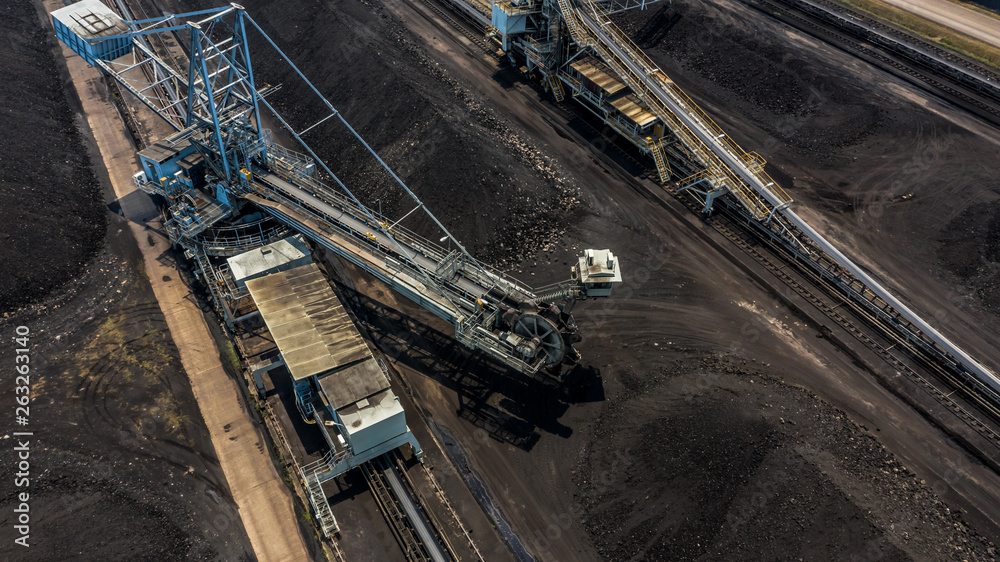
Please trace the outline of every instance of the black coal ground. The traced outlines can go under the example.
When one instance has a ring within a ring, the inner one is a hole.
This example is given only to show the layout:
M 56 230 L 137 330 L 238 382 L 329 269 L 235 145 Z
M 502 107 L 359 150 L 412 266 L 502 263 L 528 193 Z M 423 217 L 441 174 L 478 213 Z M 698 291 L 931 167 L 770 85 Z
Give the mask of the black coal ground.
M 246 7 L 298 66 L 311 69 L 309 77 L 403 180 L 415 186 L 435 186 L 434 191 L 420 190 L 420 197 L 470 251 L 488 262 L 503 265 L 518 260 L 520 255 L 551 240 L 578 205 L 578 190 L 566 182 L 559 164 L 536 149 L 487 101 L 444 73 L 400 23 L 388 15 L 388 11 L 373 2 L 348 2 L 329 7 L 310 4 L 299 9 L 275 3 L 255 3 Z M 328 155 L 334 173 L 363 200 L 381 208 L 389 216 L 402 217 L 414 205 L 354 138 L 331 120 L 331 125 L 317 128 L 305 138 L 321 155 Z M 304 84 L 262 44 L 254 45 L 261 57 L 257 68 L 269 83 L 283 85 L 271 101 L 296 130 L 303 130 L 328 113 Z M 436 239 L 441 233 L 418 212 L 401 225 Z M 314 48 L 313 40 L 330 40 L 320 49 Z M 201 3 L 177 2 L 178 7 L 192 7 Z
M 995 552 L 981 534 L 997 535 L 996 529 L 973 529 L 928 486 L 881 447 L 876 436 L 812 393 L 780 380 L 813 369 L 777 336 L 733 348 L 747 313 L 733 305 L 760 297 L 753 286 L 724 287 L 742 281 L 703 255 L 625 184 L 586 160 L 572 160 L 565 146 L 543 140 L 530 115 L 507 116 L 491 76 L 442 57 L 403 24 L 397 3 L 295 1 L 279 3 L 249 2 L 247 8 L 383 156 L 402 173 L 426 203 L 479 257 L 514 264 L 547 278 L 583 244 L 614 247 L 629 264 L 650 264 L 660 248 L 669 248 L 670 267 L 629 287 L 631 297 L 602 315 L 597 304 L 579 309 L 589 327 L 606 326 L 583 343 L 588 367 L 598 372 L 598 397 L 568 398 L 549 406 L 514 383 L 497 382 L 490 404 L 512 421 L 536 420 L 531 448 L 500 442 L 478 448 L 475 468 L 492 489 L 513 528 L 540 559 L 814 558 L 827 559 L 991 559 Z M 711 111 L 733 135 L 772 159 L 774 174 L 858 246 L 858 252 L 881 261 L 880 242 L 907 249 L 902 265 L 937 263 L 937 237 L 948 222 L 926 220 L 969 182 L 958 171 L 974 169 L 976 180 L 997 182 L 988 167 L 990 149 L 958 127 L 922 110 L 840 54 L 817 59 L 748 9 L 722 3 L 693 7 L 651 52 Z M 202 518 L 212 488 L 223 498 L 219 510 L 232 513 L 218 471 L 207 470 L 215 487 L 190 483 L 199 501 L 178 512 L 178 495 L 150 492 L 164 470 L 137 462 L 112 483 L 98 483 L 91 467 L 78 477 L 73 452 L 55 451 L 39 463 L 65 463 L 67 478 L 45 484 L 54 494 L 63 489 L 103 490 L 100 502 L 140 511 L 109 488 L 140 498 L 175 523 L 156 526 L 163 549 L 195 557 L 213 547 L 229 559 L 246 549 L 245 535 L 226 540 L 176 521 Z M 336 135 L 322 130 L 313 142 L 342 178 L 367 200 L 380 197 L 390 215 L 410 209 L 386 193 L 387 179 Z M 436 421 L 470 444 L 477 430 L 455 414 L 463 409 L 454 387 L 432 378 L 409 381 Z M 99 292 L 107 278 L 84 277 L 80 283 L 98 292 L 89 303 L 63 301 L 81 315 L 53 315 L 83 339 L 115 312 L 113 295 Z M 257 67 L 269 83 L 285 83 L 278 102 L 301 125 L 326 114 L 295 102 L 303 94 L 279 68 L 276 61 L 262 56 Z M 912 181 L 925 189 L 894 185 L 887 178 L 911 158 L 916 141 L 948 151 Z M 75 425 L 93 416 L 84 408 L 67 414 L 63 439 L 86 451 L 112 435 L 91 441 Z M 133 554 L 146 542 L 106 539 L 110 559 Z M 127 435 L 137 421 L 120 412 L 98 422 Z M 885 223 L 878 234 L 858 213 L 881 208 Z M 72 360 L 86 358 L 84 343 L 53 346 Z M 149 404 L 139 390 L 119 398 L 129 409 Z M 714 30 L 705 47 L 685 52 L 704 29 Z M 629 14 L 635 36 L 650 12 Z M 172 2 L 170 11 L 209 6 L 201 2 Z M 948 190 L 935 190 L 931 176 L 943 170 Z M 924 196 L 903 206 L 897 198 L 911 189 Z M 512 87 L 508 96 L 538 96 L 528 88 Z M 463 353 L 449 348 L 439 353 L 454 356 L 461 371 Z M 168 464 L 182 453 L 165 449 L 159 454 Z M 86 545 L 106 540 L 77 532 Z M 938 228 L 913 234 L 921 220 Z M 200 422 L 191 422 L 190 435 L 199 435 Z M 86 507 L 59 511 L 69 518 Z M 752 359 L 781 360 L 766 366 Z M 52 185 L 71 187 L 64 177 Z M 976 299 L 965 308 L 982 310 Z
M 26 550 L 6 540 L 0 547 L 0 555 L 9 560 L 52 560 L 78 556 L 84 559 L 143 559 L 153 555 L 174 559 L 252 559 L 252 551 L 174 345 L 143 270 L 142 258 L 123 219 L 112 215 L 104 246 L 60 293 L 2 319 L 0 328 L 7 337 L 21 324 L 30 328 L 31 396 L 29 426 L 3 430 L 4 464 L 15 466 L 12 431 L 31 430 L 29 486 L 16 488 L 13 476 L 0 482 L 1 523 L 12 530 L 19 491 L 30 493 L 30 548 Z M 13 365 L 14 347 L 6 344 L 0 352 L 0 359 Z M 15 395 L 4 393 L 3 406 L 13 412 Z
M 608 559 L 678 560 L 683 559 L 754 559 L 764 554 L 782 559 L 910 560 L 916 552 L 929 559 L 944 559 L 954 556 L 993 557 L 993 547 L 970 529 L 914 475 L 884 450 L 872 434 L 863 434 L 839 411 L 799 388 L 793 388 L 755 370 L 718 360 L 692 358 L 650 377 L 648 372 L 625 372 L 626 393 L 600 415 L 585 455 L 589 462 L 580 464 L 580 501 L 598 551 Z
M 32 399 L 28 426 L 14 426 L 15 393 L 12 368 L 0 400 L 7 422 L 0 433 L 5 478 L 0 481 L 0 523 L 5 529 L 0 558 L 11 560 L 253 559 L 253 554 L 185 374 L 143 269 L 141 255 L 124 219 L 110 212 L 104 202 L 115 200 L 100 164 L 93 168 L 87 133 L 78 114 L 79 104 L 52 49 L 55 42 L 32 1 L 4 2 L 0 24 L 9 46 L 4 55 L 14 62 L 4 67 L 15 76 L 0 83 L 0 130 L 0 228 L 3 240 L 0 267 L 6 278 L 0 290 L 2 364 L 14 366 L 16 326 L 28 327 Z M 16 486 L 16 431 L 31 431 L 28 486 Z M 29 548 L 13 543 L 21 492 L 29 493 Z
M 992 232 L 998 223 L 1000 183 L 994 164 L 1000 156 L 995 129 L 983 126 L 931 98 L 910 91 L 898 81 L 806 35 L 788 33 L 787 28 L 741 2 L 679 2 L 653 10 L 629 12 L 620 16 L 620 23 L 674 79 L 703 104 L 735 140 L 768 159 L 768 169 L 794 198 L 823 213 L 812 221 L 860 263 L 884 279 L 931 317 L 944 308 L 957 308 L 968 314 L 967 325 L 953 328 L 966 347 L 976 349 L 984 360 L 997 360 L 996 344 L 962 332 L 984 323 L 996 329 L 997 250 Z M 648 22 L 668 21 L 678 18 L 665 34 Z
M 0 82 L 0 96 L 5 111 L 0 122 L 0 224 L 4 225 L 0 239 L 0 261 L 3 265 L 4 279 L 0 286 L 0 313 L 31 303 L 78 274 L 83 266 L 101 247 L 106 220 L 99 187 L 81 137 L 79 119 L 69 107 L 57 64 L 51 54 L 50 32 L 39 24 L 35 6 L 30 2 L 6 2 L 0 9 L 0 28 L 9 42 L 6 78 Z

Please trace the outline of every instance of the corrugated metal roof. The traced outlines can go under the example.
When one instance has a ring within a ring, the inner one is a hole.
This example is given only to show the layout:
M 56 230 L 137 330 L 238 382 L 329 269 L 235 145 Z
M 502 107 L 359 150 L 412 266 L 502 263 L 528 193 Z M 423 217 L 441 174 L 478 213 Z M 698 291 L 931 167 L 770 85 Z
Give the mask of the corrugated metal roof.
M 76 35 L 85 39 L 107 37 L 129 33 L 129 28 L 118 15 L 99 0 L 82 0 L 55 11 L 50 14 Z
M 629 119 L 641 127 L 645 126 L 657 120 L 657 118 L 641 101 L 638 97 L 633 94 L 629 94 L 611 102 L 611 105 Z
M 388 388 L 389 383 L 373 356 L 368 359 L 338 371 L 320 377 L 319 381 L 322 391 L 331 407 L 335 410 L 354 404 L 379 392 Z
M 247 280 L 246 284 L 293 378 L 298 380 L 341 368 L 372 357 L 369 349 L 341 303 L 316 265 L 311 264 L 255 279 Z M 378 371 L 379 377 L 385 377 Z
M 615 77 L 613 71 L 603 63 L 589 57 L 573 62 L 570 66 L 586 78 L 602 89 L 609 95 L 611 95 L 627 87 Z

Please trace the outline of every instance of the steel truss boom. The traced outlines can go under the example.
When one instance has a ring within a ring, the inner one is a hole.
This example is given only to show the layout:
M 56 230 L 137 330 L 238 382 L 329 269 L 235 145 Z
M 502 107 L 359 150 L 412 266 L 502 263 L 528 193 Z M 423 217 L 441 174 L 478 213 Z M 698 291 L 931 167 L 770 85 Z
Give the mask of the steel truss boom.
M 580 339 L 570 312 L 573 300 L 610 295 L 612 286 L 622 280 L 617 260 L 610 252 L 589 250 L 574 269 L 574 279 L 540 296 L 526 286 L 477 261 L 249 15 L 239 5 L 131 22 L 117 22 L 106 13 L 82 14 L 85 21 L 100 20 L 108 27 L 122 25 L 129 32 L 115 35 L 72 23 L 59 25 L 60 12 L 70 10 L 76 22 L 84 9 L 107 10 L 91 0 L 88 7 L 65 8 L 52 14 L 59 36 L 73 49 L 114 78 L 178 131 L 140 156 L 145 167 L 135 180 L 142 190 L 165 197 L 175 218 L 168 229 L 172 239 L 193 253 L 202 268 L 210 267 L 200 239 L 214 223 L 237 218 L 239 208 L 251 204 L 366 270 L 454 326 L 458 341 L 522 372 L 532 373 L 577 357 L 571 345 Z M 328 120 L 345 128 L 389 176 L 400 200 L 411 202 L 413 211 L 394 221 L 367 207 L 301 137 Z M 327 114 L 298 131 L 256 87 L 247 31 L 254 29 L 318 99 Z M 190 36 L 187 71 L 173 68 L 153 52 L 145 38 L 155 33 L 187 32 Z M 268 110 L 304 149 L 303 155 L 273 143 L 261 122 L 260 110 Z M 414 212 L 421 211 L 448 244 L 449 250 L 405 229 L 400 223 Z M 211 172 L 203 181 L 192 175 L 191 147 L 201 155 Z M 151 84 L 134 77 L 136 68 L 155 67 L 145 75 Z M 130 64 L 120 62 L 128 52 L 136 56 Z M 166 96 L 157 86 L 170 82 Z
M 701 196 L 707 214 L 717 198 L 725 196 L 747 219 L 792 250 L 795 255 L 938 360 L 1000 403 L 1000 378 L 934 328 L 809 225 L 791 209 L 792 199 L 763 171 L 764 159 L 737 146 L 714 122 L 611 21 L 608 14 L 630 7 L 642 7 L 642 3 L 577 0 L 511 0 L 493 3 L 493 18 L 486 32 L 501 39 L 501 45 L 512 58 L 515 53 L 524 57 L 526 72 L 537 72 L 558 101 L 566 97 L 564 86 L 590 110 L 643 151 L 652 155 L 663 182 L 680 173 L 679 189 Z M 592 53 L 629 87 L 625 92 L 600 91 L 601 85 L 592 81 L 589 89 L 583 86 L 584 72 L 604 73 L 590 62 L 576 63 Z M 649 130 L 645 124 L 622 125 L 621 117 L 632 93 L 650 111 L 667 130 L 667 135 Z

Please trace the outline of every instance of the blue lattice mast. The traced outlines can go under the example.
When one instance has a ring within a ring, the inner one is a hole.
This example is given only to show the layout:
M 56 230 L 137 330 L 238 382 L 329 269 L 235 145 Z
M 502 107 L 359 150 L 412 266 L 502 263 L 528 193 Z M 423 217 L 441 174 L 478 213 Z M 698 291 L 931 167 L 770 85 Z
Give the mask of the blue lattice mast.
M 376 276 L 391 287 L 455 326 L 458 341 L 482 351 L 515 369 L 531 373 L 579 357 L 571 345 L 580 339 L 570 309 L 576 299 L 610 296 L 613 285 L 621 281 L 620 266 L 611 252 L 589 250 L 573 268 L 573 279 L 538 292 L 477 261 L 241 7 L 235 4 L 228 7 L 126 23 L 97 0 L 85 0 L 52 13 L 58 36 L 77 53 L 115 79 L 179 132 L 140 153 L 145 170 L 136 175 L 136 182 L 143 190 L 166 197 L 174 218 L 167 226 L 172 238 L 190 250 L 205 268 L 199 237 L 215 223 L 232 217 L 234 207 L 249 203 Z M 304 134 L 329 120 L 340 123 L 392 179 L 401 199 L 414 207 L 395 221 L 366 207 L 302 138 Z M 256 88 L 247 37 L 252 27 L 309 88 L 329 114 L 297 131 Z M 186 76 L 163 61 L 139 39 L 155 33 L 189 33 L 189 62 Z M 261 124 L 261 107 L 272 113 L 307 153 L 299 156 L 271 143 Z M 405 229 L 403 220 L 422 212 L 448 243 L 448 249 Z M 193 151 L 197 150 L 214 175 L 212 196 L 205 195 Z M 336 187 L 324 184 L 327 177 Z

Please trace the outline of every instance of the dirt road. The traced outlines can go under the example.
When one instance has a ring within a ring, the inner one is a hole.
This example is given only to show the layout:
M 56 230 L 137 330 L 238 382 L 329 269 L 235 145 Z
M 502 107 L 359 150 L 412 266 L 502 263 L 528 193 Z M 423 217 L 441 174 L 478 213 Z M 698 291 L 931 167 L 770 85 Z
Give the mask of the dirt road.
M 1000 48 L 1000 17 L 992 17 L 947 0 L 882 0 L 904 10 L 960 32 L 996 47 Z
M 152 201 L 133 186 L 132 175 L 137 167 L 134 148 L 128 140 L 117 111 L 102 95 L 99 73 L 63 45 L 67 67 L 79 93 L 85 114 L 132 233 L 140 243 L 147 274 L 188 377 L 234 499 L 240 507 L 240 516 L 258 559 L 280 561 L 310 560 L 311 556 L 299 531 L 291 495 L 271 460 L 260 429 L 254 425 L 236 385 L 223 368 L 218 350 L 207 326 L 205 317 L 174 258 L 169 239 L 147 229 L 145 225 L 159 214 Z M 46 2 L 49 11 L 59 8 L 60 2 Z
M 117 211 L 132 201 L 118 202 L 55 39 L 39 2 L 4 2 L 0 21 L 14 78 L 3 83 L 16 95 L 0 95 L 0 110 L 4 115 L 0 157 L 4 162 L 0 227 L 6 248 L 0 254 L 0 269 L 13 277 L 4 287 L 5 304 L 16 307 L 0 317 L 0 334 L 9 342 L 16 326 L 25 326 L 31 331 L 31 477 L 26 489 L 15 489 L 12 479 L 0 482 L 0 525 L 13 530 L 17 492 L 30 492 L 30 549 L 6 540 L 0 545 L 0 558 L 7 560 L 52 560 L 75 556 L 108 560 L 149 558 L 151 552 L 168 559 L 252 559 L 253 552 L 175 346 L 146 275 L 141 252 L 127 220 Z M 13 346 L 0 345 L 0 363 L 13 364 Z M 0 393 L 2 409 L 13 410 L 14 392 Z M 12 447 L 4 447 L 3 464 L 15 463 Z M 98 81 L 86 85 L 102 92 Z

